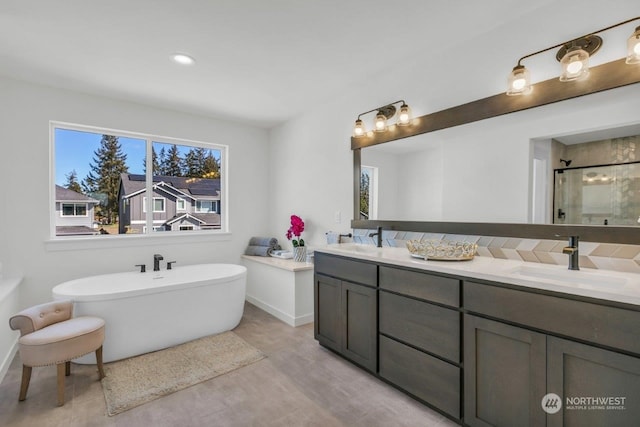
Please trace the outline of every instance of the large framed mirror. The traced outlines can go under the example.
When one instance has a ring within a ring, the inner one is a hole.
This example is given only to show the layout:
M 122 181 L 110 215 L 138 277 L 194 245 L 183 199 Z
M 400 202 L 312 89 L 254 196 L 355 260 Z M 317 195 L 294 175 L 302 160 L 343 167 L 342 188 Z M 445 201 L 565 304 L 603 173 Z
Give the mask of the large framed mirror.
M 640 121 L 636 113 L 640 108 L 640 85 L 633 84 L 551 104 L 374 144 L 354 148 L 354 228 L 373 228 L 378 225 L 394 228 L 411 227 L 417 231 L 445 230 L 460 232 L 474 225 L 472 234 L 502 235 L 523 237 L 552 238 L 558 235 L 579 234 L 585 240 L 640 244 L 640 178 L 633 163 L 640 160 Z M 595 172 L 601 181 L 588 180 Z M 603 175 L 616 181 L 603 182 Z M 597 168 L 609 166 L 608 172 Z

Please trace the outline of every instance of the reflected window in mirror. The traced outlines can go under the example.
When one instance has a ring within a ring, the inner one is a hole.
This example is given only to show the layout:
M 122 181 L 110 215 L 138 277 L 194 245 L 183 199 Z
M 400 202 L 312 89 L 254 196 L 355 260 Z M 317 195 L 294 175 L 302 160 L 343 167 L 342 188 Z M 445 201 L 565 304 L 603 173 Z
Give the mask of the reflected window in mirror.
M 370 166 L 362 165 L 361 168 L 360 180 L 359 219 L 364 220 L 374 220 L 378 218 L 378 199 L 377 195 L 378 191 L 378 168 Z

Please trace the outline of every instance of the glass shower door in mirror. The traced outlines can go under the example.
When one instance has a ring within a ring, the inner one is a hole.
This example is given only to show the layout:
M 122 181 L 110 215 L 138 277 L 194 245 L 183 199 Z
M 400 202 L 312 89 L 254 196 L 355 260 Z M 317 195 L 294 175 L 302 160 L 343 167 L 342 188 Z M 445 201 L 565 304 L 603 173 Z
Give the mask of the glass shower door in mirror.
M 640 225 L 640 162 L 632 163 L 558 169 L 554 171 L 554 209 L 553 216 L 555 224 L 623 225 Z

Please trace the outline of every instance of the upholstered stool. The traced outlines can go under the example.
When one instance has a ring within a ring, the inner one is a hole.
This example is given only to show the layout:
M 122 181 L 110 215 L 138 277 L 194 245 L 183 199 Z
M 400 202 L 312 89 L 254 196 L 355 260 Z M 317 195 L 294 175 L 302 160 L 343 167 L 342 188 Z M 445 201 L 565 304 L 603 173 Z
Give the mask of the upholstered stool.
M 21 336 L 18 342 L 21 361 L 23 365 L 22 382 L 19 397 L 20 402 L 25 400 L 33 367 L 57 365 L 58 406 L 62 406 L 64 402 L 64 377 L 70 375 L 70 361 L 81 356 L 95 351 L 100 380 L 104 377 L 102 358 L 102 346 L 104 339 L 104 320 L 98 317 L 84 316 L 72 318 L 73 304 L 69 301 L 57 301 L 43 304 L 26 309 L 10 318 L 10 327 L 15 330 L 20 330 Z

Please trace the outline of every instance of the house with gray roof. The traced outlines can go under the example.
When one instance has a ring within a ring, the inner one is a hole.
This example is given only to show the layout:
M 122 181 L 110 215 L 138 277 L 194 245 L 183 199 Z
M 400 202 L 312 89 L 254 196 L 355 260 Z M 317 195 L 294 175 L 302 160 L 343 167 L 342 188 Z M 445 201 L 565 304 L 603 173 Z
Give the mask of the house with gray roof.
M 56 213 L 55 218 L 56 232 L 56 236 L 89 235 L 100 234 L 100 232 L 94 225 L 94 211 L 99 201 L 85 195 L 58 185 L 55 185 L 55 201 Z
M 182 231 L 220 229 L 221 223 L 221 204 L 220 179 L 212 179 L 187 177 L 153 176 L 153 198 L 152 202 L 147 202 L 145 175 L 129 174 L 121 174 L 118 198 L 119 202 L 119 233 L 144 233 L 146 229 L 146 213 L 148 208 L 153 210 L 153 230 L 158 231 Z

